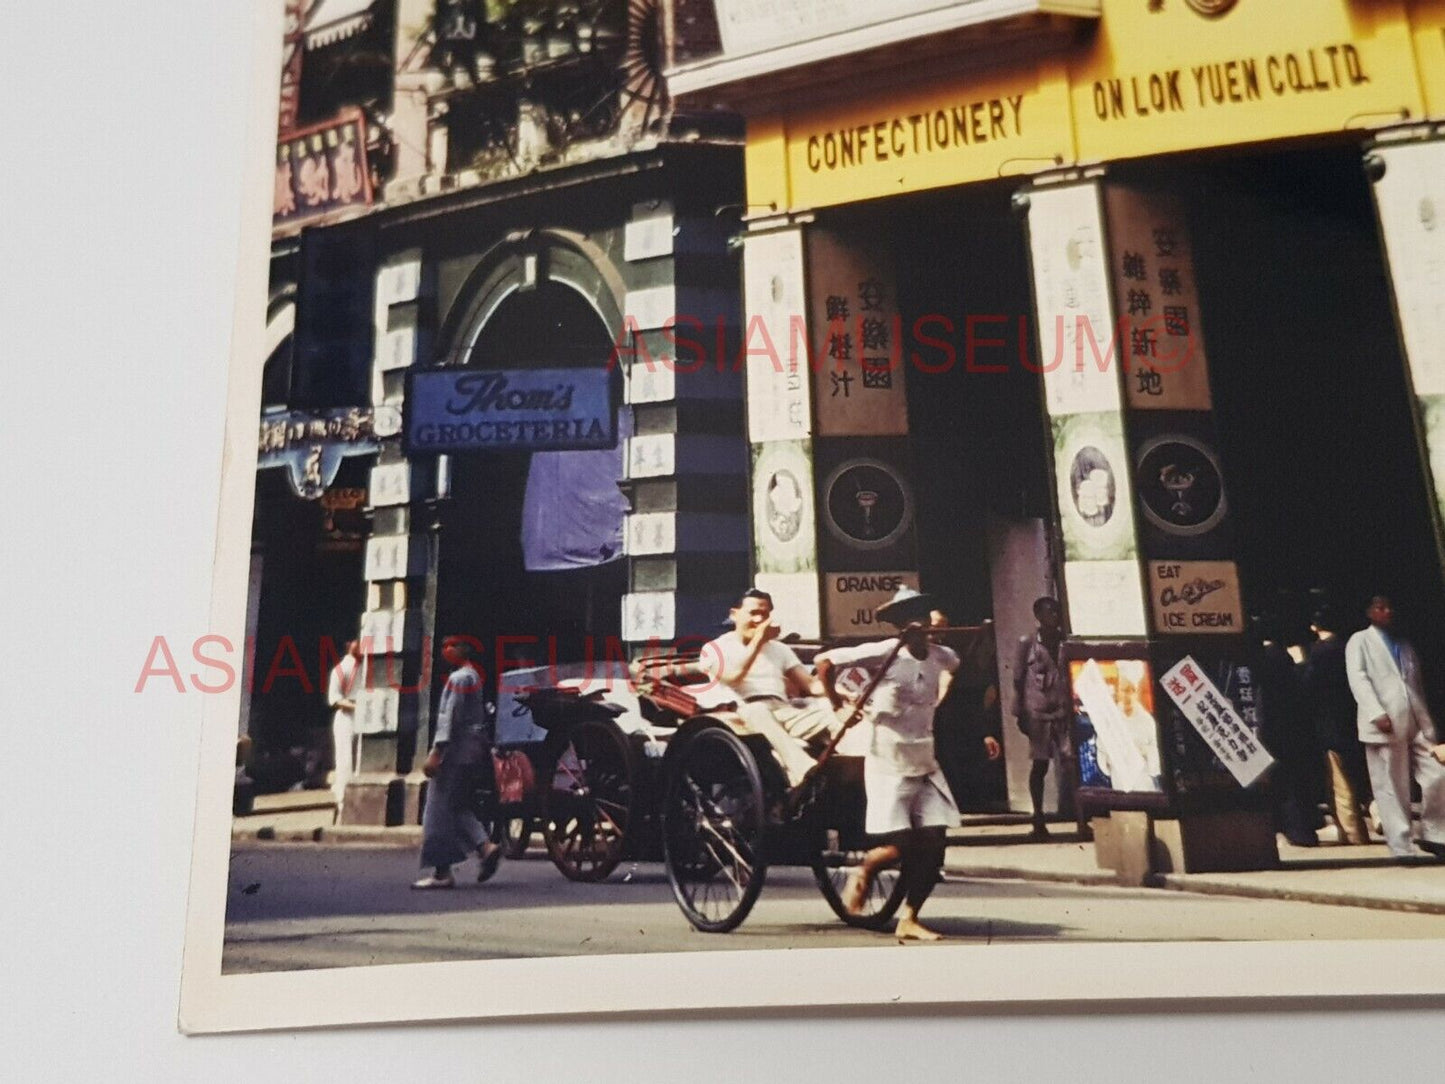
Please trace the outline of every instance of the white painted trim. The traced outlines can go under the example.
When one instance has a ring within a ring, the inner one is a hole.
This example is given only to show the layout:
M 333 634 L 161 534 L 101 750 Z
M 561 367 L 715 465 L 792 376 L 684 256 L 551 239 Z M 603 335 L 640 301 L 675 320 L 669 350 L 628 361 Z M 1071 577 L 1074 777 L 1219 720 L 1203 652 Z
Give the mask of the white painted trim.
M 264 351 L 261 360 L 263 365 L 287 337 L 293 333 L 296 315 L 296 307 L 293 301 L 282 306 L 268 323 L 266 327 Z
M 910 40 L 927 38 L 962 28 L 1033 15 L 1057 14 L 1082 18 L 1100 18 L 1102 6 L 1100 0 L 981 0 L 971 3 L 863 27 L 749 55 L 730 58 L 725 56 L 669 70 L 665 73 L 672 96 L 679 97 L 726 85 L 761 79 L 781 71 L 837 59 L 844 56 L 873 51 Z

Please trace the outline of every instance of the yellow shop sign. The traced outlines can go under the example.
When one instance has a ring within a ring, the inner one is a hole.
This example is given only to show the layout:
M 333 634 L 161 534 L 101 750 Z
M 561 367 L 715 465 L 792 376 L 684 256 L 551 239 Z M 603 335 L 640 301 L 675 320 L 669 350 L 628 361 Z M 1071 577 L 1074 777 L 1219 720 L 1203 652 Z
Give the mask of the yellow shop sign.
M 1061 67 L 1053 65 L 929 86 L 881 100 L 874 99 L 791 114 L 749 127 L 749 200 L 753 203 L 777 202 L 780 206 L 821 207 L 1036 170 L 1072 158 L 1067 86 Z
M 1077 148 L 1081 161 L 1105 160 L 1343 130 L 1350 127 L 1376 127 L 1421 115 L 1423 105 L 1415 72 L 1410 28 L 1402 0 L 1361 3 L 1348 0 L 1240 0 L 1235 5 L 1160 4 L 1147 0 L 1106 0 L 1100 33 L 1085 55 L 1069 65 Z

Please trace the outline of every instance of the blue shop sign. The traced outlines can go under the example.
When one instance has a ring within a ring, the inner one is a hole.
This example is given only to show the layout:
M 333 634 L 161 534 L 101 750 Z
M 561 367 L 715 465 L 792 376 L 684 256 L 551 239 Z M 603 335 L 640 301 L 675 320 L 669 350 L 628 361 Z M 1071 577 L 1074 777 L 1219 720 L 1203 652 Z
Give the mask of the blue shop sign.
M 452 453 L 476 451 L 557 451 L 609 449 L 616 446 L 616 420 L 610 392 L 610 370 L 594 368 L 414 371 L 409 374 L 404 441 L 407 453 Z

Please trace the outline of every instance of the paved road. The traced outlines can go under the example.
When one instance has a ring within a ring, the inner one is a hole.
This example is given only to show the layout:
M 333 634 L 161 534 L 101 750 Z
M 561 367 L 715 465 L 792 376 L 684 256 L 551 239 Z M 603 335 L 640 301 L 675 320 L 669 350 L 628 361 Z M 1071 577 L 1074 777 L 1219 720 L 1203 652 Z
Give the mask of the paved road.
M 832 916 L 806 869 L 770 869 L 763 896 L 743 927 L 729 935 L 701 935 L 690 928 L 674 903 L 660 865 L 624 866 L 600 886 L 569 883 L 540 855 L 505 863 L 493 881 L 481 886 L 462 878 L 452 891 L 420 893 L 407 888 L 417 873 L 415 851 L 390 847 L 271 844 L 238 847 L 233 853 L 223 967 L 227 973 L 448 960 L 644 952 L 893 945 L 890 937 L 846 928 Z M 954 878 L 939 887 L 925 912 L 932 925 L 952 938 L 983 942 L 1438 938 L 1445 935 L 1445 917 L 1290 902 L 1234 899 L 1170 891 Z

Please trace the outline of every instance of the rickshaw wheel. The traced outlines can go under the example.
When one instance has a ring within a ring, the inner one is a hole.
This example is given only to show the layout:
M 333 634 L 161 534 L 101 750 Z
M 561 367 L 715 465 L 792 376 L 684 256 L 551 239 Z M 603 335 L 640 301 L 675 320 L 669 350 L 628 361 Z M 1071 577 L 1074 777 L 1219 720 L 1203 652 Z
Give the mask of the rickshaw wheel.
M 668 774 L 663 809 L 664 860 L 674 897 L 691 925 L 704 933 L 726 933 L 743 923 L 762 890 L 767 868 L 763 845 L 765 825 L 764 792 L 757 763 L 745 744 L 729 730 L 720 726 L 697 731 L 680 751 Z
M 884 929 L 904 901 L 906 887 L 897 864 L 881 869 L 875 877 L 860 914 L 852 914 L 846 909 L 843 896 L 852 874 L 862 863 L 867 848 L 832 849 L 824 832 L 812 867 L 815 879 L 824 898 L 836 916 L 849 927 L 876 930 Z
M 516 860 L 523 857 L 527 851 L 534 826 L 532 818 L 523 816 L 505 818 L 500 839 L 503 845 L 505 857 Z
M 635 792 L 632 758 L 624 734 L 612 721 L 586 720 L 572 728 L 559 756 L 543 822 L 543 832 L 548 854 L 557 869 L 571 881 L 596 882 L 606 879 L 622 860 L 627 830 L 632 818 Z

